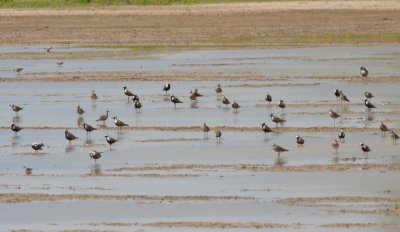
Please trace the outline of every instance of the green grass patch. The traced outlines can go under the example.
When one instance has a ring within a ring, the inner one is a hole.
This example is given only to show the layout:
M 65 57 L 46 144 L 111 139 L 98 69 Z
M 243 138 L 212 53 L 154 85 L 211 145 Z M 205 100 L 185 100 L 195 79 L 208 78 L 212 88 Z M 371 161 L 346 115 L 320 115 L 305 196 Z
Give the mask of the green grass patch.
M 139 6 L 152 5 L 164 5 L 187 4 L 224 3 L 247 2 L 260 2 L 283 1 L 292 1 L 290 0 L 0 0 L 0 8 L 54 8 L 77 7 L 86 7 L 109 6 L 116 6 L 135 5 Z
M 349 43 L 353 44 L 364 43 L 400 43 L 400 33 L 386 33 L 384 34 L 342 34 L 336 35 L 332 34 L 316 35 L 309 35 L 297 36 L 287 37 L 287 42 L 296 43 Z M 282 39 L 286 39 L 283 36 Z

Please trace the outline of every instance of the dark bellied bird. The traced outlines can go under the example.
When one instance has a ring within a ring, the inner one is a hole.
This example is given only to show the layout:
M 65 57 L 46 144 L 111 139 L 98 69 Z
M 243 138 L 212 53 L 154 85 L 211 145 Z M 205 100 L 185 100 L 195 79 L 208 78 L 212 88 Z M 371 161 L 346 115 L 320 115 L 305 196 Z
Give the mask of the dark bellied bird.
M 172 94 L 170 98 L 172 103 L 174 103 L 174 107 L 176 108 L 176 104 L 183 103 L 183 102 L 178 99 L 178 98 L 173 95 Z

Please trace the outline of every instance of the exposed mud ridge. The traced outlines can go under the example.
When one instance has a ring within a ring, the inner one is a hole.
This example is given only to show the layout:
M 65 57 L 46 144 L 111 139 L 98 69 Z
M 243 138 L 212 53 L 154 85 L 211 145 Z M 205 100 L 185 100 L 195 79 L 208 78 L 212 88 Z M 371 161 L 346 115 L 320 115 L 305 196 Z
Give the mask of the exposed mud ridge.
M 335 223 L 331 224 L 325 224 L 321 225 L 321 227 L 330 228 L 367 228 L 372 227 L 387 228 L 391 228 L 393 229 L 400 228 L 400 224 L 390 223 L 386 223 L 382 224 L 378 223 Z
M 54 201 L 77 200 L 110 200 L 125 201 L 130 200 L 159 201 L 219 201 L 242 200 L 252 200 L 256 199 L 252 197 L 230 196 L 212 196 L 200 195 L 178 196 L 171 196 L 173 195 L 165 196 L 143 195 L 107 195 L 85 194 L 56 194 L 22 193 L 7 193 L 3 194 L 0 194 L 0 203 L 19 203 L 39 201 L 53 202 Z
M 374 132 L 379 133 L 379 128 L 366 128 L 346 127 L 342 127 L 339 126 L 335 127 L 271 127 L 274 133 L 295 132 L 337 132 L 342 129 L 349 133 L 354 132 Z M 163 131 L 184 132 L 188 132 L 197 131 L 202 132 L 202 127 L 200 126 L 174 127 L 142 126 L 140 127 L 124 127 L 122 131 Z M 210 127 L 211 130 L 217 130 L 235 132 L 260 132 L 261 134 L 261 129 L 258 127 L 242 127 L 222 126 L 217 127 Z M 65 127 L 22 127 L 26 130 L 65 130 Z M 10 127 L 0 127 L 0 130 L 10 130 Z M 107 130 L 117 130 L 117 127 L 108 127 Z M 80 128 L 68 128 L 70 129 L 79 130 L 83 130 Z M 99 128 L 100 131 L 104 129 Z M 389 121 L 388 119 L 384 121 Z
M 193 177 L 197 177 L 204 176 L 206 175 L 194 174 L 159 174 L 155 173 L 141 174 L 114 174 L 106 173 L 108 174 L 101 173 L 103 174 L 85 174 L 80 176 L 85 177 L 90 177 L 94 176 L 107 177 L 135 177 L 154 178 L 176 178 Z
M 195 221 L 191 221 L 193 222 L 187 221 L 189 222 L 156 222 L 143 224 L 143 226 L 150 227 L 157 227 L 180 228 L 215 228 L 224 229 L 247 228 L 252 228 L 256 229 L 269 228 L 298 228 L 302 226 L 301 224 L 287 224 L 269 223 L 247 222 L 215 222 Z
M 397 205 L 393 206 L 382 207 L 370 209 L 360 210 L 362 209 L 346 209 L 334 210 L 330 210 L 331 213 L 333 211 L 337 213 L 342 213 L 361 214 L 379 215 L 392 216 L 399 217 L 400 215 L 400 207 L 398 203 Z
M 377 197 L 372 197 L 350 196 L 338 196 L 336 197 L 321 197 L 311 198 L 313 197 L 305 198 L 290 198 L 277 200 L 278 203 L 289 205 L 307 205 L 311 204 L 328 203 L 363 203 L 370 202 L 379 203 L 383 203 L 400 204 L 400 198 Z
M 201 141 L 204 139 L 202 138 L 171 138 L 167 139 L 150 139 L 140 140 L 136 140 L 136 142 L 148 143 L 149 142 L 169 142 L 186 141 Z
M 368 170 L 372 169 L 379 170 L 400 170 L 400 163 L 396 164 L 390 164 L 392 163 L 384 164 L 380 163 L 358 164 L 314 164 L 295 166 L 282 166 L 278 165 L 256 164 L 185 164 L 150 166 L 129 167 L 125 167 L 109 169 L 107 171 L 117 172 L 128 171 L 170 171 L 179 170 L 214 169 L 221 169 L 242 170 L 255 171 L 278 172 L 305 172 L 328 171 L 343 171 L 351 169 L 355 169 Z
M 52 73 L 27 73 L 17 77 L 8 78 L 0 77 L 0 82 L 67 82 L 104 81 L 160 81 L 170 82 L 177 81 L 250 81 L 276 81 L 277 77 L 271 76 L 266 76 L 256 73 L 248 71 L 229 73 L 221 72 L 216 73 L 212 72 L 183 72 L 173 73 L 175 72 L 161 74 L 152 72 L 82 72 L 78 73 L 74 72 Z M 400 82 L 400 76 L 386 76 L 362 78 L 358 76 L 310 76 L 298 78 L 301 79 L 309 79 L 317 81 L 313 83 L 274 83 L 252 84 L 229 85 L 226 87 L 240 87 L 253 88 L 276 87 L 312 86 L 317 86 L 321 84 L 317 80 L 333 80 L 350 83 L 395 83 Z M 278 79 L 287 80 L 288 76 L 279 77 Z

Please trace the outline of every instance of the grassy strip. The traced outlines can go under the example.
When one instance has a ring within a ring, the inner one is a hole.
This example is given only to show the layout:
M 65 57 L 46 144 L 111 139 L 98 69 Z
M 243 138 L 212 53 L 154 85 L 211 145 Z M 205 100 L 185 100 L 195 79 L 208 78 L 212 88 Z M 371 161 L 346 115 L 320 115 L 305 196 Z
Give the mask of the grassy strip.
M 301 47 L 335 45 L 354 45 L 377 44 L 396 44 L 400 43 L 400 32 L 398 33 L 372 34 L 340 34 L 336 35 L 332 34 L 314 35 L 288 36 L 265 36 L 267 37 L 246 36 L 223 38 L 211 38 L 205 41 L 200 41 L 192 43 L 180 44 L 138 44 L 110 45 L 101 45 L 85 46 L 83 47 L 104 48 L 119 48 L 130 49 L 138 54 L 145 54 L 149 52 L 159 51 L 178 50 L 214 49 L 233 48 L 255 48 L 278 47 Z
M 52 8 L 75 7 L 85 7 L 108 6 L 116 6 L 135 5 L 139 6 L 154 5 L 163 5 L 186 4 L 198 4 L 223 3 L 246 2 L 259 2 L 282 1 L 291 1 L 289 0 L 0 0 L 0 8 Z

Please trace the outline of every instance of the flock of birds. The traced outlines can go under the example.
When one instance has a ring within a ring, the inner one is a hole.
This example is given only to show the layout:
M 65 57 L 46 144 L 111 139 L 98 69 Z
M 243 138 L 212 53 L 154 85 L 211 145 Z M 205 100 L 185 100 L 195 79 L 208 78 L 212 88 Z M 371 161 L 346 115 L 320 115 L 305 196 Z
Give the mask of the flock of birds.
M 216 96 L 227 109 L 230 104 L 234 111 L 236 113 L 241 106 L 235 101 L 231 102 L 228 98 L 222 95 L 223 89 L 219 83 L 215 89 Z M 127 96 L 128 102 L 132 99 L 135 109 L 139 111 L 142 107 L 139 96 L 133 93 L 125 86 L 123 86 L 123 93 Z M 390 137 L 393 141 L 394 145 L 400 136 L 390 129 L 381 121 L 380 129 L 384 137 L 386 132 L 390 132 Z M 363 100 L 367 112 L 376 107 L 369 100 L 375 96 L 371 93 L 367 91 L 364 93 L 365 99 Z M 339 142 L 343 142 L 345 138 L 345 132 L 341 129 L 338 137 L 339 141 L 334 139 L 331 145 L 337 154 L 339 147 Z M 339 100 L 344 104 L 350 101 L 343 91 L 337 89 L 333 92 L 339 102 Z M 119 132 L 124 127 L 129 126 L 128 124 L 120 120 L 115 115 L 112 119 Z M 194 91 L 190 91 L 189 98 L 192 103 L 196 103 L 198 98 L 203 96 L 196 88 Z M 90 133 L 98 129 L 85 122 L 81 122 L 82 128 L 87 132 L 87 138 L 90 138 Z M 276 124 L 276 126 L 282 125 L 286 120 L 271 113 L 270 116 L 272 122 Z M 274 131 L 265 122 L 261 124 L 261 129 L 265 135 L 265 139 L 268 139 L 268 134 Z M 279 158 L 280 153 L 289 151 L 289 150 L 279 145 L 274 143 L 271 148 L 277 153 Z M 180 99 L 172 94 L 168 97 L 176 108 L 178 104 L 184 103 Z M 70 142 L 79 138 L 66 129 L 65 132 L 65 138 Z M 96 122 L 101 122 L 104 124 L 109 117 L 109 111 L 107 110 L 104 114 L 100 115 Z M 43 149 L 45 143 L 32 143 L 30 147 L 37 152 Z M 112 145 L 119 140 L 106 134 L 105 140 L 109 145 L 110 150 Z M 95 161 L 101 157 L 102 152 L 92 150 L 89 155 Z M 335 120 L 341 116 L 341 115 L 331 109 L 329 112 L 330 117 L 334 120 L 334 127 L 335 125 Z M 361 150 L 366 154 L 372 150 L 366 143 L 360 143 Z M 208 138 L 208 134 L 211 129 L 205 122 L 202 128 L 204 134 L 204 138 Z M 305 145 L 305 139 L 298 135 L 296 137 L 296 143 L 300 146 Z M 13 104 L 9 106 L 17 115 L 23 108 Z M 13 123 L 12 122 L 11 128 L 16 134 L 23 129 L 23 128 Z M 171 84 L 167 83 L 163 88 L 166 98 L 171 88 Z M 78 105 L 76 109 L 77 113 L 81 118 L 86 111 Z M 365 67 L 360 67 L 360 75 L 365 77 L 369 74 Z M 286 107 L 284 100 L 279 100 L 277 106 L 283 111 Z M 219 130 L 215 130 L 215 136 L 218 142 L 221 140 L 222 132 Z M 269 94 L 265 94 L 265 101 L 271 104 L 272 100 L 272 96 Z M 91 97 L 92 101 L 96 101 L 98 97 L 94 90 L 92 90 Z

